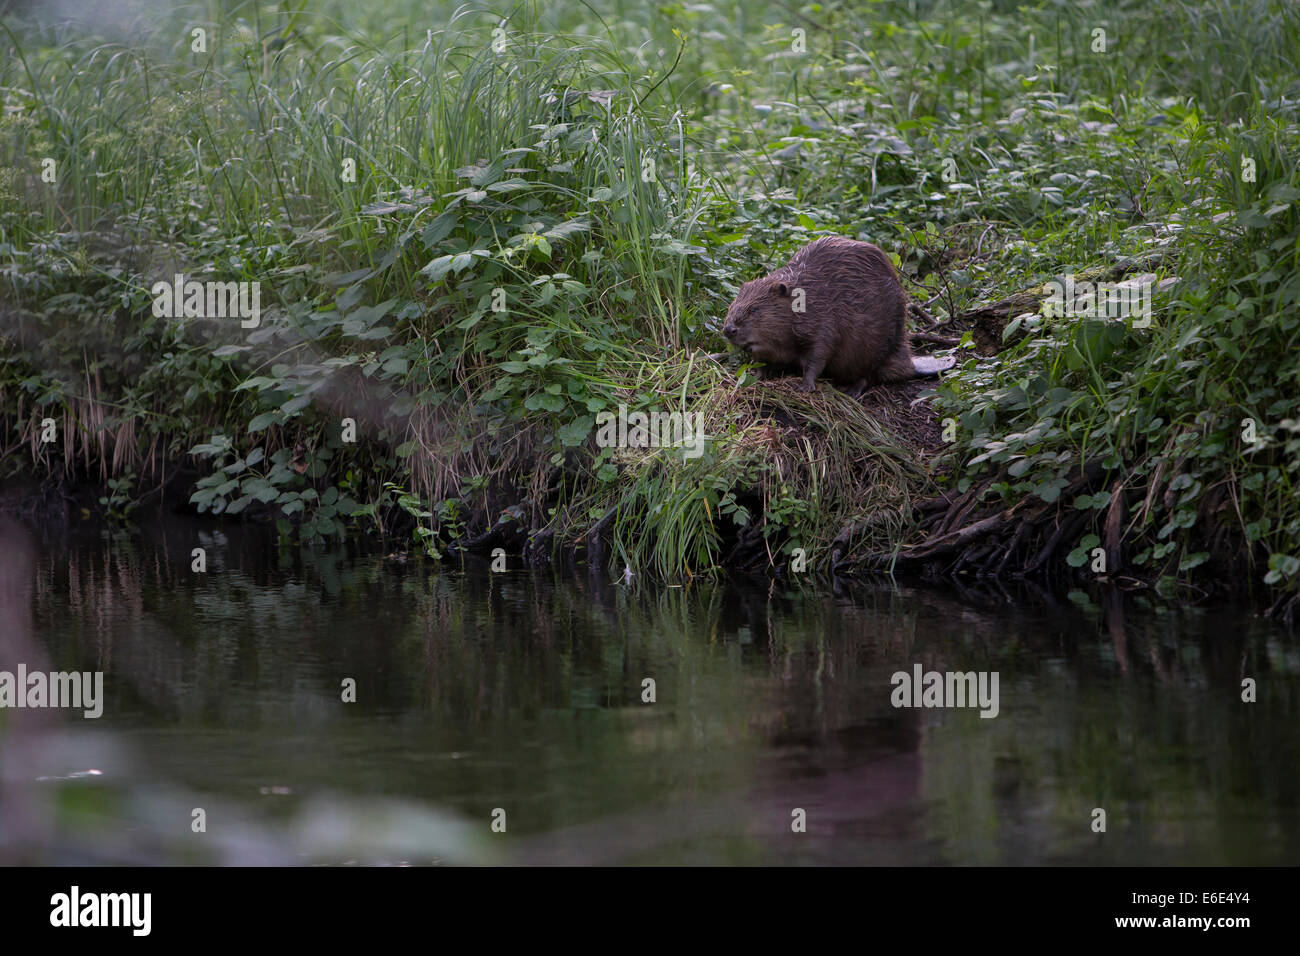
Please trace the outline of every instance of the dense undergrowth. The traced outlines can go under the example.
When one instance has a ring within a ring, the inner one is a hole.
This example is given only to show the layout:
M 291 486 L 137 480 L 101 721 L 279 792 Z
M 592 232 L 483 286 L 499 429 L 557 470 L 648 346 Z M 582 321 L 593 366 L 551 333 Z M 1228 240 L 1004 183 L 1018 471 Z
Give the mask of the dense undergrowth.
M 430 553 L 487 544 L 543 551 L 606 539 L 618 565 L 672 577 L 731 564 L 785 568 L 805 554 L 810 569 L 923 561 L 939 569 L 1108 577 L 1193 587 L 1266 581 L 1285 606 L 1300 580 L 1300 244 L 1296 51 L 1300 16 L 1289 3 L 677 4 L 591 3 L 461 7 L 395 0 L 385 3 L 97 3 L 95 25 L 46 22 L 14 3 L 0 35 L 0 373 L 3 468 L 104 481 L 106 508 L 116 516 L 184 467 L 200 510 L 277 519 L 286 538 L 327 539 L 369 528 L 413 534 Z M 827 232 L 872 240 L 894 254 L 911 290 L 962 342 L 959 366 L 931 398 L 947 440 L 942 450 L 826 386 L 808 397 L 719 358 L 718 320 L 738 286 Z M 998 320 L 1000 353 L 978 355 L 963 315 L 1058 277 L 1102 270 L 1160 281 L 1151 323 L 1012 309 Z M 597 415 L 620 408 L 700 413 L 710 440 L 698 459 L 671 449 L 597 448 Z M 152 286 L 180 274 L 199 280 L 260 282 L 261 321 L 154 316 Z

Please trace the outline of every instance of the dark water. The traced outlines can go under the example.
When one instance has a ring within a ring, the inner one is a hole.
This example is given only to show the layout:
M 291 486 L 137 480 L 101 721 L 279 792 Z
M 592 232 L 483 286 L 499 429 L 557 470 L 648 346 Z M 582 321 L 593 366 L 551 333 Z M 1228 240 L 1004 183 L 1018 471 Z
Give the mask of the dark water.
M 37 862 L 569 863 L 1274 864 L 1300 862 L 1300 653 L 1295 637 L 1242 611 L 1114 601 L 1002 595 L 864 583 L 844 592 L 701 580 L 684 587 L 613 583 L 609 575 L 441 570 L 380 555 L 278 550 L 261 531 L 164 516 L 127 533 L 0 524 L 0 669 L 103 670 L 104 717 L 88 721 L 67 711 L 0 711 L 0 857 Z M 926 670 L 999 672 L 999 716 L 982 720 L 975 709 L 901 709 L 891 706 L 891 675 L 920 663 Z M 190 571 L 192 547 L 207 549 L 207 573 Z M 1257 681 L 1257 703 L 1240 701 L 1244 677 Z M 1106 810 L 1106 833 L 1093 832 L 1093 808 Z M 356 703 L 341 701 L 346 678 L 356 681 Z M 656 702 L 642 702 L 644 679 L 655 681 Z M 806 832 L 791 832 L 798 810 L 806 815 Z

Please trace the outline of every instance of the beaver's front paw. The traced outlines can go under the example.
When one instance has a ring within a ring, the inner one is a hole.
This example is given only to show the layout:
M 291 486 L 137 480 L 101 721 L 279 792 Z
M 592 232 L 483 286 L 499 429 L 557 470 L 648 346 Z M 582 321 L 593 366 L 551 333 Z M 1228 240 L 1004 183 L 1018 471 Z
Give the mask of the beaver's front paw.
M 803 393 L 809 393 L 815 391 L 815 382 L 804 379 L 801 379 L 795 386 L 796 391 Z

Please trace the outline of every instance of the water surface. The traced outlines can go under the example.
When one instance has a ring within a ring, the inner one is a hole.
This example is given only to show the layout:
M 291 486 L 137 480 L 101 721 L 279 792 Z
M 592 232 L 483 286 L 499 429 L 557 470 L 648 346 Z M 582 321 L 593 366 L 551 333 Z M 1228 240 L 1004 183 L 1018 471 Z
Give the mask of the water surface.
M 1300 862 L 1300 649 L 1292 635 L 1237 608 L 1196 609 L 1137 600 L 902 586 L 884 579 L 839 589 L 728 580 L 677 587 L 616 583 L 608 573 L 459 570 L 355 550 L 281 550 L 263 530 L 163 514 L 129 530 L 8 523 L 3 527 L 0 666 L 105 672 L 104 717 L 89 721 L 65 711 L 0 713 L 0 855 L 46 862 L 988 864 L 1279 864 Z M 890 676 L 919 662 L 927 669 L 999 672 L 999 716 L 981 720 L 976 709 L 894 709 Z M 1241 702 L 1241 680 L 1255 678 L 1258 702 Z M 207 573 L 191 571 L 193 547 L 207 551 Z M 1106 833 L 1093 832 L 1093 809 L 1106 810 Z M 355 680 L 356 703 L 342 702 L 344 680 Z M 195 808 L 203 809 L 205 832 L 194 833 Z M 807 832 L 791 832 L 801 810 Z

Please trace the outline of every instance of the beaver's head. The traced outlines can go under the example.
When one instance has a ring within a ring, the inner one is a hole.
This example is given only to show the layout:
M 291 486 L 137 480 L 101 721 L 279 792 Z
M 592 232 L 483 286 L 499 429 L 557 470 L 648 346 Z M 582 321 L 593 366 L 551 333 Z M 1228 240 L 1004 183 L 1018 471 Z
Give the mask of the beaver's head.
M 743 286 L 729 308 L 722 333 L 736 347 L 747 350 L 760 359 L 771 361 L 785 360 L 788 352 L 793 346 L 792 325 L 792 289 L 788 281 L 769 276 L 750 281 Z

